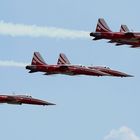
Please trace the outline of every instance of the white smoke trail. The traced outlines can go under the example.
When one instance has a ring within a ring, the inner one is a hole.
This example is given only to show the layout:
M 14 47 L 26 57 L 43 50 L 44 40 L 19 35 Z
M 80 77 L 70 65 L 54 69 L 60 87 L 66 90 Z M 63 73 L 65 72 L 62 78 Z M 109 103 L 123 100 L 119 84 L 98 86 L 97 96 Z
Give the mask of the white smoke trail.
M 17 62 L 10 60 L 12 61 L 4 61 L 0 60 L 0 67 L 24 67 L 30 63 L 26 64 L 28 63 Z
M 71 30 L 61 28 L 51 27 L 46 27 L 48 26 L 43 27 L 34 25 L 32 25 L 16 24 L 8 22 L 9 23 L 2 21 L 0 21 L 0 35 L 8 35 L 14 37 L 21 36 L 38 37 L 46 37 L 55 38 L 66 39 L 64 38 L 77 39 L 79 38 L 84 39 L 89 38 L 89 32 L 85 31 Z

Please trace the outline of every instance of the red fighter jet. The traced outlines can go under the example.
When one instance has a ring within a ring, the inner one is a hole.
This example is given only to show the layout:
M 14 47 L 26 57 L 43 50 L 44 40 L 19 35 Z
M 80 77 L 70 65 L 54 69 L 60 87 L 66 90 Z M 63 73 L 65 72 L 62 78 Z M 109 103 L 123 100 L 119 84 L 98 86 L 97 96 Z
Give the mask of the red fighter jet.
M 58 63 L 55 65 L 50 65 L 46 64 L 42 57 L 41 56 L 39 52 L 34 52 L 33 58 L 31 64 L 32 65 L 27 65 L 25 68 L 30 70 L 29 73 L 39 72 L 43 72 L 45 73 L 44 75 L 62 74 L 64 74 L 72 76 L 77 75 L 81 75 L 98 76 L 110 76 L 109 74 L 93 69 L 91 69 L 87 67 L 80 65 L 74 65 L 70 64 L 70 63 L 64 54 L 60 54 L 60 58 L 58 59 Z M 62 63 L 59 62 L 62 61 Z M 67 63 L 64 62 L 67 61 Z
M 99 18 L 98 21 L 96 28 L 96 31 L 95 32 L 91 32 L 90 35 L 91 36 L 95 38 L 93 40 L 107 39 L 111 41 L 108 41 L 108 43 L 115 43 L 116 46 L 124 45 L 127 44 L 125 45 L 130 45 L 131 48 L 135 48 L 140 47 L 140 33 L 136 32 L 133 32 L 129 31 L 129 30 L 126 25 L 121 25 L 121 29 L 120 32 L 112 32 L 111 30 L 103 18 Z
M 44 105 L 42 106 L 49 105 L 55 105 L 55 104 L 45 101 L 33 98 L 31 96 L 21 95 L 0 95 L 0 103 L 15 104 L 20 105 L 25 104 L 40 105 Z
M 57 63 L 57 65 L 48 65 L 43 63 L 45 63 L 38 52 L 35 52 L 34 55 L 32 62 L 32 65 L 28 66 L 25 67 L 28 69 L 30 69 L 30 73 L 39 71 L 46 72 L 47 72 L 46 75 L 55 74 L 63 74 L 74 75 L 83 74 L 87 75 L 100 76 L 106 75 L 110 76 L 121 77 L 132 77 L 132 75 L 129 75 L 125 73 L 114 70 L 111 70 L 111 69 L 107 67 L 91 66 L 87 67 L 79 65 L 71 65 L 70 61 L 68 59 L 65 54 L 61 53 L 60 54 Z M 52 69 L 48 70 L 48 67 L 53 67 L 53 71 Z M 96 71 L 96 75 L 95 74 Z

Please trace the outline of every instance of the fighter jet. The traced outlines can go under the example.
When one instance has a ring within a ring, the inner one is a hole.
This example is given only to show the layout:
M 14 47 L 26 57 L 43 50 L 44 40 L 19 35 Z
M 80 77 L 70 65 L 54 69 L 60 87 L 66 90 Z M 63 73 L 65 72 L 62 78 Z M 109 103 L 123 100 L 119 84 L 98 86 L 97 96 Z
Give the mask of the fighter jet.
M 107 39 L 109 40 L 108 43 L 115 43 L 116 46 L 125 45 L 130 45 L 131 48 L 135 48 L 140 47 L 140 33 L 136 32 L 131 32 L 126 25 L 122 25 L 121 28 L 120 32 L 113 32 L 109 27 L 103 18 L 99 18 L 98 21 L 96 28 L 96 31 L 95 32 L 91 32 L 90 35 L 90 36 L 94 37 L 93 40 Z
M 85 66 L 79 65 L 74 65 L 70 64 L 69 60 L 68 60 L 64 54 L 60 54 L 60 58 L 58 59 L 58 63 L 55 65 L 50 65 L 45 62 L 39 52 L 34 52 L 34 54 L 32 60 L 31 65 L 27 65 L 26 68 L 26 69 L 30 70 L 29 73 L 40 72 L 44 72 L 44 75 L 62 74 L 73 76 L 77 75 L 81 75 L 98 76 L 110 76 L 109 74 L 93 69 L 91 69 Z M 61 57 L 62 55 L 62 59 Z
M 31 97 L 33 96 L 21 95 L 0 95 L 0 103 L 15 104 L 20 105 L 25 104 L 40 105 L 44 105 L 42 106 L 49 105 L 55 105 L 55 104 L 45 101 L 33 98 Z

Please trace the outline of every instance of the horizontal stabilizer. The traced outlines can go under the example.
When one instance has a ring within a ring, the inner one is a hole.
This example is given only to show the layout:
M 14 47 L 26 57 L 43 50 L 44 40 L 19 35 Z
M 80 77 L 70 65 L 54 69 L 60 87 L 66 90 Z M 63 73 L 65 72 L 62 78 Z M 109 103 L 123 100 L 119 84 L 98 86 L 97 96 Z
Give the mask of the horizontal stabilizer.
M 34 73 L 38 71 L 35 70 L 30 70 L 29 73 Z
M 106 43 L 114 43 L 116 42 L 111 40 Z
M 51 75 L 49 74 L 47 72 L 42 75 Z
M 103 39 L 99 37 L 95 37 L 95 38 L 92 39 L 94 40 L 98 40 Z

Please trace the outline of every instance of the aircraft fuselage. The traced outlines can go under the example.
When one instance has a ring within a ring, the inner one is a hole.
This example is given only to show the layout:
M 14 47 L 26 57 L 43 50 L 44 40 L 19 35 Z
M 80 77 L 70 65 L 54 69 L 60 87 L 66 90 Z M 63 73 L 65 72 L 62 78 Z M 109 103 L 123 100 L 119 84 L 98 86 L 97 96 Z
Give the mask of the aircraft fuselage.
M 36 71 L 44 72 L 47 74 L 45 75 L 54 74 L 59 74 L 74 75 L 83 75 L 98 76 L 109 76 L 109 74 L 102 72 L 101 72 L 97 70 L 92 69 L 92 70 L 87 67 L 75 65 L 36 65 L 35 67 L 32 65 L 28 65 L 30 66 L 26 66 L 26 69 L 32 70 L 29 72 L 35 72 L 33 71 L 38 72 Z M 36 68 L 36 69 L 33 68 L 37 67 Z
M 41 105 L 55 105 L 55 104 L 47 102 L 48 101 L 45 101 L 33 98 L 31 96 L 21 95 L 23 96 L 19 95 L 12 95 L 14 96 L 10 95 L 0 95 L 0 103 L 16 104 L 20 105 L 22 104 L 26 104 Z

